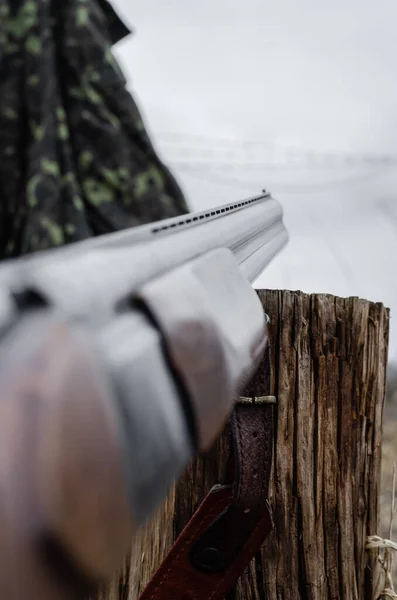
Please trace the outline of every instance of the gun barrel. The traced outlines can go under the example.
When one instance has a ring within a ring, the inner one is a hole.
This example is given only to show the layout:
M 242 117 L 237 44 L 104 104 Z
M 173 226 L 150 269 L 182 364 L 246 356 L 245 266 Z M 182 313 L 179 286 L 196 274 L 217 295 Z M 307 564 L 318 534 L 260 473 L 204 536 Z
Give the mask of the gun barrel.
M 203 254 L 222 248 L 231 250 L 244 276 L 251 284 L 287 242 L 288 236 L 282 220 L 283 213 L 280 204 L 267 193 L 253 198 L 207 211 L 192 214 L 114 233 L 85 241 L 54 251 L 42 252 L 22 260 L 10 261 L 0 268 L 0 285 L 28 288 L 34 290 L 67 314 L 74 317 L 90 318 L 100 324 L 114 314 L 115 307 L 136 292 L 142 285 L 164 273 Z
M 241 201 L 223 205 L 215 208 L 161 221 L 88 240 L 74 246 L 73 251 L 78 253 L 111 248 L 131 248 L 137 244 L 148 244 L 152 242 L 160 249 L 156 253 L 162 253 L 164 248 L 171 246 L 176 256 L 179 249 L 183 252 L 182 256 L 188 260 L 196 254 L 222 247 L 226 247 L 232 250 L 238 263 L 242 267 L 244 276 L 252 283 L 269 262 L 279 253 L 288 241 L 288 235 L 283 222 L 283 213 L 281 205 L 268 193 L 264 193 Z M 259 261 L 257 251 L 263 249 Z

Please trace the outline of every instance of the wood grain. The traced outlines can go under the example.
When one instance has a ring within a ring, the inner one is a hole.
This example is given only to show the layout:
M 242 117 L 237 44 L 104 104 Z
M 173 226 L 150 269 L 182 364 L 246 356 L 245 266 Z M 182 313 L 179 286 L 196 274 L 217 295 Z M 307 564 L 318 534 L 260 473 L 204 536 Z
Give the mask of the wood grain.
M 278 291 L 258 291 L 259 296 L 271 320 L 272 370 L 272 390 L 278 400 L 275 452 L 270 497 L 276 527 L 241 579 L 228 600 L 373 600 L 373 581 L 377 557 L 365 552 L 366 537 L 377 533 L 378 505 L 383 405 L 385 396 L 389 311 L 380 304 L 354 298 L 343 299 L 327 295 L 307 295 L 300 292 Z M 226 431 L 211 451 L 193 463 L 157 515 L 141 534 L 132 551 L 132 558 L 121 577 L 116 578 L 110 589 L 101 590 L 100 600 L 135 600 L 175 538 L 212 485 L 220 481 L 228 450 L 228 439 Z

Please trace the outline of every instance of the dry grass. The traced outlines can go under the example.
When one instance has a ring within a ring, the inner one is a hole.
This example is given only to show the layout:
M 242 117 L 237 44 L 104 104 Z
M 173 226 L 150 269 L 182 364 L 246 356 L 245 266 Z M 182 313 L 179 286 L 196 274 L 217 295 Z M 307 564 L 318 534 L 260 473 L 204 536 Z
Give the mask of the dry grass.
M 393 398 L 389 397 L 386 404 L 384 420 L 382 455 L 381 488 L 380 499 L 380 517 L 378 535 L 385 539 L 389 538 L 390 526 L 391 504 L 393 484 L 393 467 L 397 462 L 397 397 Z M 396 586 L 397 583 L 397 556 L 394 561 L 392 574 Z M 393 530 L 397 532 L 397 515 L 395 512 L 393 523 Z M 397 541 L 397 537 L 395 535 L 393 541 Z

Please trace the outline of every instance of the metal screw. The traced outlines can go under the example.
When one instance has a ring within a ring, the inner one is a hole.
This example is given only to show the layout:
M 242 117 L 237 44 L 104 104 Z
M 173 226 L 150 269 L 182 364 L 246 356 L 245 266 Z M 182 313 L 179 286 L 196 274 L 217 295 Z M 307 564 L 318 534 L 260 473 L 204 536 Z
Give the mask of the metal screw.
M 199 558 L 199 562 L 204 569 L 212 570 L 218 568 L 221 560 L 221 556 L 219 550 L 213 547 L 208 547 L 203 549 Z

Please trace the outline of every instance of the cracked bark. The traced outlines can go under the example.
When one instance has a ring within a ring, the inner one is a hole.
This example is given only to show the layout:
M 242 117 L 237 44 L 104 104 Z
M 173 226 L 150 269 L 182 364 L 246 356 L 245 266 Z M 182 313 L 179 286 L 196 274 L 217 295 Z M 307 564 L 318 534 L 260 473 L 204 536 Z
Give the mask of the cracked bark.
M 299 292 L 258 291 L 264 308 L 271 318 L 272 374 L 273 391 L 278 399 L 277 426 L 270 498 L 275 520 L 275 528 L 259 554 L 253 560 L 228 600 L 373 600 L 373 581 L 377 557 L 365 552 L 366 537 L 377 533 L 379 477 L 380 472 L 382 418 L 385 390 L 389 312 L 382 305 L 355 298 L 344 299 L 326 295 L 307 295 Z M 132 550 L 132 557 L 121 577 L 99 595 L 98 600 L 135 600 L 181 529 L 212 485 L 219 482 L 227 454 L 227 437 L 224 433 L 209 453 L 193 463 L 154 519 L 141 533 Z

